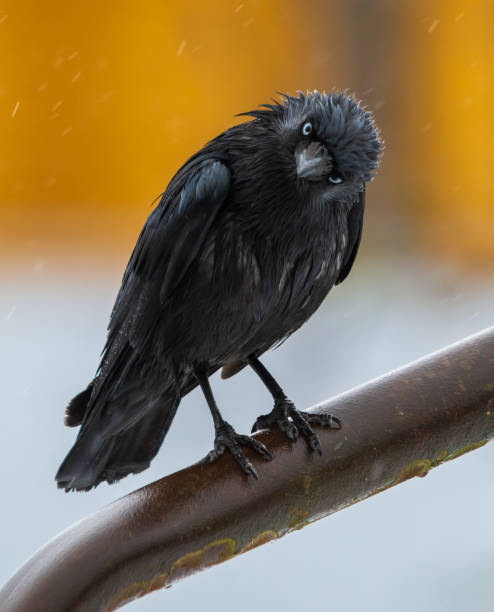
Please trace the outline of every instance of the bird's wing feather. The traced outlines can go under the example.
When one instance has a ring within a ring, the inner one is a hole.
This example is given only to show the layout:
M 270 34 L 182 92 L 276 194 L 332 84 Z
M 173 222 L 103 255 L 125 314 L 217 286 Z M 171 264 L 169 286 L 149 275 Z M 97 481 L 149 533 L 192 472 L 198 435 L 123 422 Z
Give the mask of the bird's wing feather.
M 159 321 L 161 313 L 169 298 L 199 254 L 213 223 L 226 199 L 230 189 L 230 172 L 227 166 L 217 159 L 193 160 L 193 163 L 186 164 L 172 181 L 159 204 L 150 215 L 140 235 L 127 267 L 110 319 L 107 341 L 90 402 L 89 418 L 94 418 L 100 410 L 115 391 L 122 392 L 122 384 L 126 385 L 126 374 L 134 367 L 135 361 L 145 349 L 147 342 Z M 108 418 L 115 408 L 109 407 Z
M 130 316 L 133 320 L 129 333 L 132 344 L 147 336 L 136 332 L 142 331 L 142 325 L 151 324 L 155 321 L 160 310 L 182 279 L 204 244 L 207 235 L 230 189 L 230 172 L 226 165 L 215 159 L 209 159 L 196 165 L 192 173 L 182 172 L 172 183 L 159 204 L 151 214 L 140 235 L 126 270 L 109 325 L 109 338 Z
M 348 242 L 341 268 L 336 284 L 343 282 L 348 275 L 354 263 L 359 247 L 361 239 L 365 204 L 365 185 L 363 189 L 359 194 L 358 198 L 352 207 L 348 215 Z

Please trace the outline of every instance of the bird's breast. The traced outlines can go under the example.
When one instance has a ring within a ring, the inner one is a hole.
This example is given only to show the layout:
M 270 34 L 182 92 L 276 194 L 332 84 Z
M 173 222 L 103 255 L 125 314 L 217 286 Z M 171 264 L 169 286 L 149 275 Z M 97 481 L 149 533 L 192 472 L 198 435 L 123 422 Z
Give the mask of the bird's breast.
M 259 349 L 264 350 L 288 335 L 303 324 L 319 306 L 338 276 L 346 243 L 348 239 L 346 226 L 317 224 L 310 232 L 304 227 L 273 228 L 270 232 L 260 232 L 233 224 L 221 227 L 208 238 L 190 278 L 186 280 L 187 299 L 174 304 L 173 326 L 167 333 L 173 335 L 177 329 L 184 330 L 183 322 L 187 322 L 185 343 L 198 359 L 221 363 Z
M 348 230 L 346 217 L 335 212 L 319 218 L 302 219 L 297 223 L 280 223 L 262 231 L 229 232 L 226 251 L 229 255 L 223 260 L 221 277 L 230 279 L 230 287 L 236 287 L 245 303 L 255 304 L 255 310 L 258 320 L 283 317 L 294 310 L 315 310 L 335 282 L 341 268 L 348 240 Z

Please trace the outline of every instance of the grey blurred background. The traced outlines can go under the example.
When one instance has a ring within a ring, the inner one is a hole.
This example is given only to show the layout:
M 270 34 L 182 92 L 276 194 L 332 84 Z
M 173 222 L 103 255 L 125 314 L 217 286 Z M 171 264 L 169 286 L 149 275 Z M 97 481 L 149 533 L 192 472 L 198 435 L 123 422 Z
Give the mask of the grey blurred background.
M 492 527 L 494 446 L 489 445 L 433 470 L 425 479 L 413 479 L 279 540 L 131 604 L 128 609 L 143 610 L 178 609 L 216 611 L 230 604 L 240 611 L 275 609 L 319 609 L 447 612 L 464 610 L 491 611 L 493 598 L 494 532 Z M 45 271 L 26 271 L 26 283 L 3 276 L 0 305 L 1 369 L 4 373 L 1 457 L 2 503 L 0 509 L 3 551 L 0 561 L 0 583 L 54 534 L 120 496 L 199 459 L 210 450 L 213 433 L 209 412 L 199 392 L 185 398 L 163 447 L 149 470 L 112 486 L 103 485 L 90 493 L 66 494 L 56 489 L 53 477 L 59 463 L 73 441 L 75 432 L 62 426 L 63 408 L 69 398 L 87 382 L 96 368 L 108 315 L 119 280 L 118 273 L 98 283 L 78 275 L 62 283 Z M 446 279 L 442 271 L 413 265 L 404 258 L 373 259 L 365 245 L 358 266 L 350 279 L 331 294 L 322 308 L 300 332 L 264 358 L 299 406 L 304 408 L 490 325 L 494 291 L 489 285 Z M 225 382 L 214 377 L 214 390 L 227 418 L 241 431 L 248 432 L 255 417 L 270 407 L 270 398 L 258 380 L 246 371 Z

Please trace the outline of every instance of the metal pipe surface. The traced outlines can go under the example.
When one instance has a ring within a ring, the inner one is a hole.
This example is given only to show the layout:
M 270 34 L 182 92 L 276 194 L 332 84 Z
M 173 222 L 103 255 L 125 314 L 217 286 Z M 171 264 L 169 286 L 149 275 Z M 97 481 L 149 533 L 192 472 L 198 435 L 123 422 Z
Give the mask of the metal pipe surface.
M 257 435 L 274 453 L 274 461 L 266 462 L 248 453 L 260 476 L 259 482 L 243 475 L 232 457 L 226 455 L 213 464 L 197 464 L 153 483 L 118 500 L 60 534 L 32 557 L 11 579 L 0 592 L 0 611 L 5 612 L 52 612 L 113 610 L 138 597 L 274 539 L 414 476 L 424 476 L 431 468 L 484 444 L 494 435 L 494 327 L 317 406 L 312 410 L 333 413 L 341 418 L 344 427 L 339 431 L 318 428 L 324 456 L 309 451 L 303 439 L 293 444 L 279 432 L 263 432 Z

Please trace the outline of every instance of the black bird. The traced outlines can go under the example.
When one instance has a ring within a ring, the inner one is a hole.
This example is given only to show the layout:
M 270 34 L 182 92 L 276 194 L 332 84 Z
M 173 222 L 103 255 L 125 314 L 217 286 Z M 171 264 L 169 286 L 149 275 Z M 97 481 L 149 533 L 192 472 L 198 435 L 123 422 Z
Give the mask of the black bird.
M 315 312 L 331 288 L 345 279 L 354 263 L 362 232 L 365 185 L 372 177 L 380 159 L 382 144 L 372 117 L 354 98 L 341 93 L 321 94 L 316 92 L 289 96 L 242 115 L 254 118 L 226 130 L 192 157 L 179 169 L 145 224 L 129 262 L 110 319 L 107 340 L 96 376 L 89 386 L 72 400 L 66 411 L 65 425 L 81 427 L 75 443 L 55 476 L 59 487 L 68 490 L 87 490 L 103 481 L 111 483 L 147 468 L 160 447 L 183 396 L 199 383 L 212 413 L 215 430 L 214 448 L 206 458 L 211 461 L 229 449 L 245 472 L 258 476 L 240 448 L 246 445 L 267 459 L 273 458 L 265 446 L 249 436 L 240 435 L 221 417 L 207 378 L 221 366 L 226 378 L 248 364 L 259 376 L 275 399 L 273 411 L 256 419 L 253 430 L 277 425 L 291 440 L 303 435 L 310 447 L 320 453 L 320 443 L 310 424 L 340 428 L 338 418 L 299 412 L 259 360 L 260 355 L 292 334 Z

